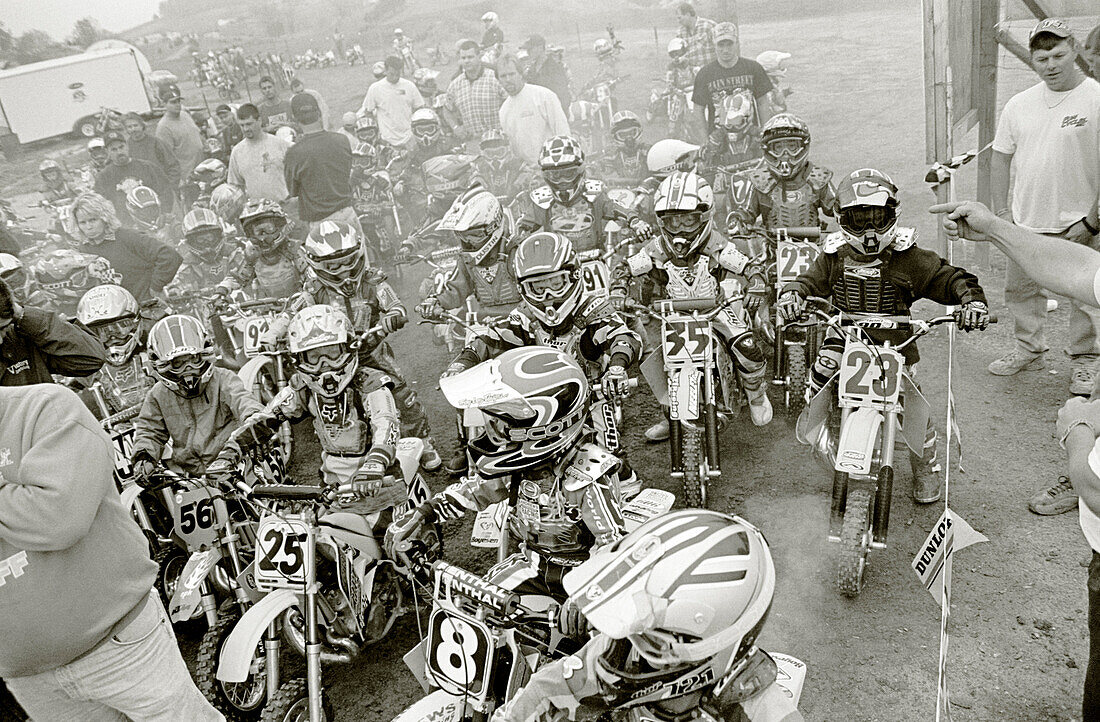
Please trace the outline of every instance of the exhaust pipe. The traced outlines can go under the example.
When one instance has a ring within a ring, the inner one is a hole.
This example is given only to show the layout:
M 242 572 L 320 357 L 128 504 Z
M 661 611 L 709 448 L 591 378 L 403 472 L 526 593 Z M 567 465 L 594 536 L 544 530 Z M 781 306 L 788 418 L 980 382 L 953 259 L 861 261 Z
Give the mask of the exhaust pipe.
M 325 638 L 325 644 L 332 648 L 322 648 L 320 652 L 320 660 L 322 664 L 348 664 L 360 654 L 360 647 L 350 638 L 337 636 L 326 626 L 322 631 Z M 300 655 L 305 656 L 305 649 L 304 638 L 290 622 L 289 618 L 283 618 L 284 638 L 288 644 L 292 648 Z

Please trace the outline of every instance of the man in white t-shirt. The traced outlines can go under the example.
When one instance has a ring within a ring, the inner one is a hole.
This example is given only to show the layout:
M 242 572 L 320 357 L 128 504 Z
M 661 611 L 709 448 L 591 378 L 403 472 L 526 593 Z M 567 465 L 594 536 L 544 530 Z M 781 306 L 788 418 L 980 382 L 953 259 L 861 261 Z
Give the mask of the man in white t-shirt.
M 357 115 L 374 114 L 378 122 L 380 138 L 394 147 L 407 146 L 412 140 L 411 118 L 413 111 L 425 105 L 424 99 L 414 83 L 401 77 L 402 61 L 394 55 L 384 59 L 385 77 L 370 85 Z
M 255 105 L 246 102 L 238 110 L 237 117 L 244 137 L 231 151 L 228 169 L 228 182 L 244 189 L 247 196 L 253 199 L 262 198 L 281 203 L 287 199 L 288 193 L 284 177 L 284 159 L 290 146 L 288 142 L 262 130 L 261 113 Z
M 1029 43 L 1032 62 L 1042 81 L 1010 99 L 1003 110 L 993 145 L 991 179 L 993 208 L 1002 216 L 1038 233 L 1057 235 L 1085 245 L 1095 245 L 1097 199 L 1100 195 L 1100 84 L 1082 74 L 1076 67 L 1077 45 L 1064 21 L 1050 19 L 1040 22 L 1031 33 Z M 1047 302 L 1042 288 L 1028 278 L 1025 270 L 1010 262 L 1007 270 L 1005 299 L 1015 322 L 1016 345 L 1012 352 L 990 364 L 989 371 L 997 375 L 1012 375 L 1025 368 L 1041 368 L 1046 347 L 1043 332 Z M 1070 393 L 1088 395 L 1094 383 L 1096 359 L 1100 353 L 1097 341 L 1100 324 L 1100 309 L 1075 303 L 1071 311 L 1068 353 L 1074 360 Z M 1015 180 L 1009 195 L 1010 171 Z
M 498 61 L 495 74 L 508 95 L 499 110 L 500 123 L 515 155 L 527 163 L 537 164 L 541 148 L 545 141 L 555 136 L 570 134 L 569 126 L 560 102 L 554 92 L 542 86 L 526 83 L 517 58 L 510 54 L 505 54 Z

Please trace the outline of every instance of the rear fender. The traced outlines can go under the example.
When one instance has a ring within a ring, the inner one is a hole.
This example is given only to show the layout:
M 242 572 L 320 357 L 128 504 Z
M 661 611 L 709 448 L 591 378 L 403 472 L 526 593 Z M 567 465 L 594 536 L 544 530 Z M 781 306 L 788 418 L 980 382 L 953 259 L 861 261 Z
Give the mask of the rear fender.
M 301 604 L 298 594 L 288 589 L 278 589 L 268 594 L 253 606 L 247 610 L 231 631 L 223 646 L 217 670 L 217 678 L 222 681 L 239 683 L 246 681 L 253 656 L 269 625 L 288 609 Z
M 216 564 L 221 557 L 220 551 L 216 548 L 192 553 L 179 577 L 179 582 L 176 587 L 169 604 L 168 610 L 171 621 L 175 623 L 190 620 L 201 602 L 201 586 Z
M 836 387 L 838 378 L 835 374 L 810 400 L 797 419 L 795 431 L 796 438 L 801 444 L 812 445 L 820 427 L 825 424 L 836 402 Z
M 856 475 L 870 475 L 877 438 L 883 423 L 883 416 L 879 410 L 868 407 L 861 407 L 849 414 L 840 431 L 835 470 Z
M 393 722 L 461 722 L 464 715 L 464 703 L 462 698 L 451 695 L 442 690 L 437 690 L 411 706 L 394 718 Z
M 123 506 L 129 514 L 134 514 L 134 506 L 143 489 L 135 483 L 125 487 L 121 494 L 121 501 Z

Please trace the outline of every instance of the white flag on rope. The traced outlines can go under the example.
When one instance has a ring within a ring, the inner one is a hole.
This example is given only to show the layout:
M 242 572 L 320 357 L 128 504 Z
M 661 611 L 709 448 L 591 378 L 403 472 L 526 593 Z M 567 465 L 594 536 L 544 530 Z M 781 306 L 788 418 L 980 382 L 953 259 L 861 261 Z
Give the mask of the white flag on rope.
M 947 559 L 954 551 L 962 549 L 976 543 L 989 541 L 986 537 L 972 528 L 968 523 L 949 509 L 946 509 L 913 560 L 912 566 L 921 582 L 938 603 L 942 603 L 943 593 L 944 573 Z

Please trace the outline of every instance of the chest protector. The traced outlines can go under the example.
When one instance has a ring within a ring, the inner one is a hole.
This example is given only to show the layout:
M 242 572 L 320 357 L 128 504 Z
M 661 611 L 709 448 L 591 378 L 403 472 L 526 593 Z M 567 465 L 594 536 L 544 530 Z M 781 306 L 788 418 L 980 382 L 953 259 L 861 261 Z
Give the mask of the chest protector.
M 140 354 L 135 354 L 128 362 L 120 366 L 105 364 L 101 370 L 100 379 L 106 402 L 112 413 L 118 413 L 126 409 L 142 404 L 145 396 L 153 384 L 153 380 L 144 370 Z
M 273 262 L 268 263 L 261 257 L 257 257 L 254 267 L 255 275 L 255 282 L 263 296 L 287 298 L 300 291 L 302 287 L 302 279 L 293 261 L 289 256 L 280 254 Z
M 504 254 L 499 254 L 497 261 L 486 265 L 466 264 L 466 270 L 470 278 L 474 295 L 482 308 L 500 306 L 513 306 L 520 302 L 518 287 L 508 270 L 508 262 Z
M 780 228 L 814 226 L 819 225 L 818 210 L 818 192 L 812 178 L 813 172 L 805 172 L 788 182 L 777 181 L 766 168 L 757 168 L 749 172 L 751 182 L 756 192 L 766 196 L 764 220 L 768 228 Z
M 834 304 L 843 310 L 852 313 L 867 313 L 887 315 L 894 315 L 900 312 L 898 288 L 887 278 L 888 256 L 879 256 L 870 261 L 860 261 L 842 253 L 844 265 L 833 286 L 832 293 Z
M 710 272 L 710 257 L 706 255 L 701 255 L 689 266 L 678 266 L 671 263 L 666 263 L 663 268 L 669 277 L 665 292 L 673 299 L 686 298 L 715 297 L 719 294 L 719 285 L 717 280 Z
M 346 457 L 356 457 L 365 455 L 370 446 L 371 441 L 369 420 L 357 393 L 351 388 L 336 397 L 329 399 L 310 393 L 308 405 L 316 435 L 324 452 L 331 455 Z

